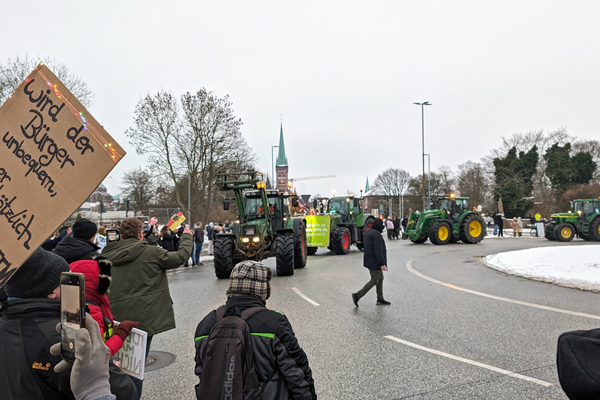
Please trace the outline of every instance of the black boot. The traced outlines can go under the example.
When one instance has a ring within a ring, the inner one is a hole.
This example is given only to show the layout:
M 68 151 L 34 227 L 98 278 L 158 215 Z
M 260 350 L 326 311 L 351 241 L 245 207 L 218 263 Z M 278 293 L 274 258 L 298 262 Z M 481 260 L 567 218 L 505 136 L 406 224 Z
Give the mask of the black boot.
M 376 304 L 379 305 L 389 305 L 392 303 L 383 299 L 378 299 Z
M 354 303 L 357 308 L 359 307 L 358 302 L 359 300 L 358 293 L 352 293 L 352 298 Z

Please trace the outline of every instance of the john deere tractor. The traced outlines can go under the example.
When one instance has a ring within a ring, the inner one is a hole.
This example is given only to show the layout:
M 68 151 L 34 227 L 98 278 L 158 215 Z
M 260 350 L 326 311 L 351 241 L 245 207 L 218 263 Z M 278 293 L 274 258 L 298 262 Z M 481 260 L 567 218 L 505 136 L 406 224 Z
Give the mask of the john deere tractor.
M 251 171 L 246 173 L 236 174 L 222 174 L 217 177 L 217 184 L 222 191 L 233 191 L 239 214 L 238 218 L 231 231 L 217 234 L 214 238 L 214 264 L 216 276 L 220 278 L 229 278 L 233 266 L 244 259 L 259 260 L 270 257 L 276 257 L 276 266 L 277 274 L 281 276 L 294 275 L 294 268 L 302 268 L 306 265 L 307 257 L 306 224 L 303 217 L 291 217 L 288 201 L 288 196 L 280 193 L 276 190 L 267 190 L 261 174 Z M 229 209 L 229 205 L 226 201 L 223 208 Z
M 587 241 L 600 241 L 600 208 L 598 199 L 577 199 L 572 201 L 572 210 L 567 213 L 556 213 L 551 215 L 551 221 L 545 225 L 545 237 L 549 240 L 555 240 L 563 242 L 571 241 L 576 235 Z
M 351 196 L 341 196 L 328 199 L 318 199 L 313 205 L 314 210 L 324 211 L 315 217 L 328 217 L 329 225 L 326 230 L 329 234 L 328 249 L 334 251 L 337 255 L 348 254 L 352 244 L 356 245 L 359 250 L 363 250 L 364 244 L 363 240 L 364 234 L 371 226 L 375 220 L 374 216 L 370 214 L 366 214 L 362 212 L 363 208 L 362 199 Z M 315 254 L 318 247 L 312 246 L 308 248 L 309 255 Z M 309 222 L 313 217 L 307 216 Z M 326 200 L 326 208 L 324 204 Z
M 452 194 L 448 197 L 442 197 L 437 199 L 434 203 L 434 209 L 428 210 L 421 213 L 417 211 L 411 214 L 406 230 L 401 237 L 404 239 L 409 239 L 414 243 L 423 243 L 429 239 L 434 245 L 441 245 L 460 241 L 470 244 L 475 244 L 481 242 L 486 234 L 486 226 L 482 217 L 476 212 L 470 209 L 467 197 L 457 197 Z

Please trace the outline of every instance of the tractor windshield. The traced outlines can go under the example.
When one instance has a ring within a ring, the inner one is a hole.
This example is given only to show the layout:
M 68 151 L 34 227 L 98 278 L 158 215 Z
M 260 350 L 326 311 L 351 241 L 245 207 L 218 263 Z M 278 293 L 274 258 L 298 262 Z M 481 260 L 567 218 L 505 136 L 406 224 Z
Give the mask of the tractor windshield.
M 345 198 L 334 198 L 329 200 L 327 210 L 329 212 L 334 212 L 344 216 L 348 215 L 348 203 Z
M 592 215 L 599 212 L 599 206 L 597 201 L 575 201 L 574 204 L 574 213 L 582 214 L 581 215 L 584 221 L 588 221 Z
M 259 219 L 263 219 L 265 218 L 263 205 L 261 196 L 257 196 L 255 197 L 246 197 L 246 213 L 248 221 Z
M 281 214 L 281 210 L 279 198 L 278 196 L 274 196 L 272 197 L 268 197 L 269 204 L 273 219 L 279 219 L 282 217 Z
M 449 211 L 451 210 L 452 199 L 440 199 L 439 202 L 438 209 L 443 210 L 441 209 Z
M 456 204 L 459 211 L 462 215 L 462 212 L 467 211 L 469 207 L 468 204 L 468 200 L 466 199 L 456 199 Z

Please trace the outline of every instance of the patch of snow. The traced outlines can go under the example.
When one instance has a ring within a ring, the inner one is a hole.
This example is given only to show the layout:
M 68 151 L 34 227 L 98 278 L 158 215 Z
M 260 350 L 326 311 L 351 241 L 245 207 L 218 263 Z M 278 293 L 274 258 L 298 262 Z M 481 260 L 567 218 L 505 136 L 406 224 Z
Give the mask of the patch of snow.
M 563 286 L 600 292 L 600 245 L 587 245 L 585 246 L 561 246 L 537 248 L 508 252 L 486 256 L 484 261 L 487 266 L 506 273 L 531 279 L 552 283 Z

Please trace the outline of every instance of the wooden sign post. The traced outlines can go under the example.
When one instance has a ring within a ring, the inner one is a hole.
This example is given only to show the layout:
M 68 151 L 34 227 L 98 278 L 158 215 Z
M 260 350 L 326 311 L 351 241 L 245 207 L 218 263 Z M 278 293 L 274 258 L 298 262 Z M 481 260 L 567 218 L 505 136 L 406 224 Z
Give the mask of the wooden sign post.
M 44 64 L 40 63 L 36 68 L 0 108 L 0 287 L 4 285 L 25 260 L 82 204 L 126 153 Z

